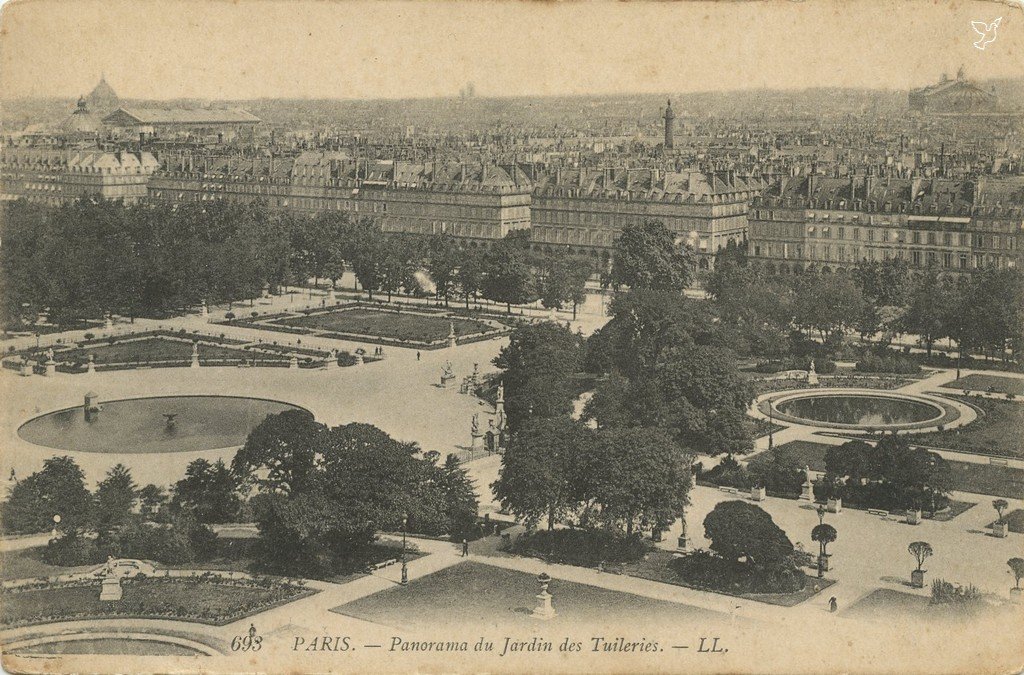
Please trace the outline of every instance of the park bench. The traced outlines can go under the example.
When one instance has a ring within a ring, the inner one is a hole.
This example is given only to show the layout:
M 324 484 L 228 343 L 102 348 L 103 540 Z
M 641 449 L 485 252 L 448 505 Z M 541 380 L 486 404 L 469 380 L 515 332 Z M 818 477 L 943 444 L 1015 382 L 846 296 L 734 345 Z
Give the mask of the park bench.
M 886 510 L 876 509 L 868 509 L 869 514 L 875 515 L 883 517 L 888 517 L 890 513 Z
M 990 457 L 989 460 L 990 465 L 1003 466 L 1008 466 L 1008 460 L 994 457 Z
M 725 492 L 733 494 L 737 494 L 737 489 L 729 486 L 719 486 L 719 490 Z
M 371 564 L 366 567 L 366 572 L 369 573 L 380 570 L 387 567 L 398 563 L 400 559 L 394 558 L 386 560 L 380 562 Z

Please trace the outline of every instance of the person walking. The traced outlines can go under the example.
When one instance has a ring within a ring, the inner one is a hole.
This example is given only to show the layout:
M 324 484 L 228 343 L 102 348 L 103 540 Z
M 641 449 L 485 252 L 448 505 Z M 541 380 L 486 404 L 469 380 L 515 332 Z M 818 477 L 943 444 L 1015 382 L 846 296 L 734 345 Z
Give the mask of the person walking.
M 416 354 L 417 361 L 420 361 L 421 357 L 421 352 L 417 351 Z
M 832 596 L 829 601 L 829 609 L 830 613 L 835 613 L 837 610 L 837 598 L 834 596 Z
M 464 557 L 468 556 L 469 552 L 469 547 L 467 539 L 464 538 L 462 544 L 462 556 Z

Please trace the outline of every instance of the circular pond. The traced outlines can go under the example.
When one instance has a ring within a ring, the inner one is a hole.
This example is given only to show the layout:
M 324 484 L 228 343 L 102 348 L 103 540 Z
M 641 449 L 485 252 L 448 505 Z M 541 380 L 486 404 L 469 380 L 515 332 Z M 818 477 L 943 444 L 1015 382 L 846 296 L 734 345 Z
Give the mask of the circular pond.
M 814 394 L 782 399 L 772 405 L 782 418 L 814 425 L 847 428 L 904 428 L 942 419 L 945 412 L 939 405 L 919 399 L 892 396 L 865 394 Z
M 242 445 L 250 432 L 269 415 L 304 408 L 273 400 L 243 397 L 211 396 L 168 396 L 101 402 L 99 411 L 87 416 L 83 406 L 48 413 L 28 421 L 18 429 L 18 435 L 26 441 L 54 449 L 96 453 L 165 453 L 212 450 Z

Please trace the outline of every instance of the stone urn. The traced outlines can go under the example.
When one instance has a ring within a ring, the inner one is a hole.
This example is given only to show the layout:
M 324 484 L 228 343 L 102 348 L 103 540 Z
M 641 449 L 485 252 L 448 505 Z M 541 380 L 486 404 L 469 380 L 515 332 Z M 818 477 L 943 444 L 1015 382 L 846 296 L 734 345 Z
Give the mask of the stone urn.
M 826 508 L 828 512 L 837 514 L 842 512 L 842 498 L 831 498 L 827 500 Z
M 1007 537 L 1008 531 L 1007 523 L 1004 521 L 996 521 L 992 527 L 992 533 L 994 537 L 1003 538 Z
M 906 515 L 906 522 L 911 525 L 917 525 L 921 523 L 922 519 L 922 513 L 919 509 L 917 510 L 907 510 Z
M 766 496 L 766 488 L 762 486 L 763 487 L 755 487 L 751 488 L 750 494 L 751 500 L 759 502 L 765 500 Z
M 924 588 L 924 582 L 925 570 L 914 570 L 911 574 L 911 586 L 915 588 Z

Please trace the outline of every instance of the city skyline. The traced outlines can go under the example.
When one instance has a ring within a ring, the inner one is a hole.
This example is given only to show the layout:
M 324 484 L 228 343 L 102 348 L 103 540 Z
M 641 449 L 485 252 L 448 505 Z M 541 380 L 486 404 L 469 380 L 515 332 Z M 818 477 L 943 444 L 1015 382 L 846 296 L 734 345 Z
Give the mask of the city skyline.
M 982 80 L 1018 77 L 1024 70 L 1024 58 L 1016 47 L 1024 22 L 1024 12 L 1003 4 L 978 2 L 946 7 L 911 2 L 894 7 L 871 1 L 850 6 L 832 2 L 789 3 L 775 8 L 767 23 L 758 4 L 580 5 L 429 3 L 374 3 L 368 12 L 358 3 L 301 3 L 289 2 L 196 3 L 171 1 L 141 5 L 117 2 L 28 0 L 3 7 L 4 37 L 0 44 L 3 99 L 69 97 L 89 93 L 102 73 L 122 98 L 243 100 L 259 98 L 341 99 L 412 99 L 456 96 L 471 81 L 481 97 L 587 96 L 834 87 L 904 90 L 928 84 L 964 65 L 969 78 Z M 992 18 L 1003 14 L 999 40 L 983 51 L 974 48 L 970 20 Z M 69 36 L 60 49 L 52 49 L 52 35 Z M 253 35 L 247 25 L 273 26 L 273 30 Z M 470 35 L 457 29 L 466 24 L 480 27 Z M 828 39 L 841 31 L 845 40 Z

